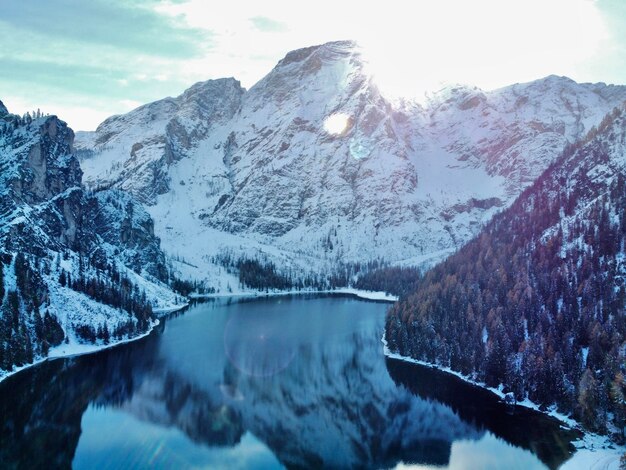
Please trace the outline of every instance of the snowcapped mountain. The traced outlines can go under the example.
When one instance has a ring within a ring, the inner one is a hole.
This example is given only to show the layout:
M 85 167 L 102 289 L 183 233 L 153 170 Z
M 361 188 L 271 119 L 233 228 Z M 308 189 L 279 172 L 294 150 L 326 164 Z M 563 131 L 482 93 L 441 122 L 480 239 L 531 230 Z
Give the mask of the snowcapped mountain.
M 0 295 L 3 313 L 0 317 L 0 377 L 12 368 L 80 344 L 105 343 L 145 331 L 151 320 L 152 308 L 172 307 L 177 297 L 164 283 L 169 279 L 165 257 L 154 234 L 153 222 L 149 215 L 130 195 L 114 190 L 93 193 L 81 187 L 82 173 L 72 147 L 75 133 L 55 116 L 26 116 L 22 118 L 8 113 L 4 106 L 0 106 Z M 56 345 L 60 351 L 51 350 Z
M 514 85 L 490 92 L 484 92 L 476 88 L 458 86 L 445 89 L 429 97 L 428 108 L 431 128 L 442 147 L 456 155 L 459 160 L 470 162 L 477 166 L 482 164 L 490 175 L 499 175 L 506 178 L 506 186 L 510 194 L 516 195 L 526 186 L 535 180 L 563 149 L 566 144 L 582 138 L 591 127 L 598 125 L 603 117 L 626 99 L 626 87 L 600 84 L 579 84 L 570 79 L 553 75 L 530 83 Z
M 198 83 L 180 96 L 145 105 L 127 114 L 107 119 L 95 132 L 79 133 L 77 143 L 87 186 L 126 189 L 147 203 L 166 251 L 189 262 L 180 268 L 188 275 L 206 276 L 215 257 L 225 254 L 271 260 L 283 269 L 321 271 L 338 265 L 380 259 L 394 263 L 431 264 L 463 245 L 498 211 L 503 209 L 559 155 L 565 144 L 579 138 L 626 97 L 626 87 L 576 83 L 564 77 L 552 77 L 488 92 L 465 86 L 448 87 L 430 96 L 424 106 L 410 101 L 392 102 L 380 93 L 358 46 L 351 42 L 336 42 L 289 52 L 267 76 L 246 92 L 233 78 Z

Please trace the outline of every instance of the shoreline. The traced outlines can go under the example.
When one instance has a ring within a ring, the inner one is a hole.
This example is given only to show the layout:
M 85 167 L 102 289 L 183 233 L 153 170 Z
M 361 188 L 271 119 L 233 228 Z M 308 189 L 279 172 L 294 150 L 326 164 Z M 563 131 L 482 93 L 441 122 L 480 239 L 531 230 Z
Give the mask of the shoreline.
M 569 460 L 565 461 L 559 469 L 578 469 L 589 468 L 588 463 L 602 460 L 608 466 L 604 468 L 609 468 L 608 464 L 616 463 L 615 470 L 619 470 L 619 461 L 622 454 L 626 453 L 626 446 L 620 446 L 610 441 L 608 437 L 586 431 L 575 419 L 556 411 L 555 407 L 551 407 L 546 410 L 541 410 L 539 406 L 526 398 L 523 402 L 515 402 L 515 406 L 520 406 L 543 414 L 557 420 L 570 429 L 576 430 L 582 433 L 581 438 L 571 442 L 576 449 Z M 489 387 L 462 374 L 449 368 L 425 361 L 416 359 L 391 352 L 384 333 L 381 339 L 383 346 L 383 355 L 388 358 L 435 369 L 440 372 L 452 375 L 467 383 L 490 392 L 503 401 L 506 396 L 500 388 Z
M 167 315 L 171 313 L 179 311 L 184 309 L 190 305 L 188 301 L 183 304 L 165 308 L 161 308 L 153 309 L 153 314 L 159 318 Z
M 9 378 L 27 369 L 44 363 L 50 361 L 75 357 L 92 354 L 145 338 L 153 332 L 154 328 L 160 324 L 159 318 L 155 318 L 151 323 L 148 329 L 139 335 L 106 344 L 85 344 L 79 343 L 65 344 L 63 343 L 50 349 L 48 356 L 39 358 L 31 363 L 20 366 L 10 371 L 0 372 L 0 383 Z M 183 305 L 174 307 L 153 310 L 154 314 L 161 317 L 173 312 L 181 310 L 187 307 L 189 303 Z
M 223 293 L 223 292 L 207 294 L 190 294 L 189 299 L 196 300 L 235 297 L 251 297 L 264 298 L 293 295 L 337 294 L 353 296 L 360 299 L 365 300 L 393 303 L 398 302 L 398 297 L 386 293 L 381 291 L 369 291 L 350 288 L 341 288 L 332 290 L 331 289 L 323 290 L 299 290 L 277 291 L 271 291 L 267 292 L 250 290 L 251 291 L 242 291 L 231 293 Z

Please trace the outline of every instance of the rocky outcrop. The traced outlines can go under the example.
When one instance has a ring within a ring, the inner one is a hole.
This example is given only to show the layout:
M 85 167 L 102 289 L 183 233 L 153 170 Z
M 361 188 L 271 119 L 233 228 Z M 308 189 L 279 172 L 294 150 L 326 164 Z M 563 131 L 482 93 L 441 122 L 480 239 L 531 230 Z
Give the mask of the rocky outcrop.
M 47 355 L 50 347 L 58 346 L 60 342 L 106 342 L 145 331 L 150 321 L 150 307 L 173 301 L 175 296 L 164 283 L 169 277 L 165 257 L 160 248 L 151 217 L 130 195 L 111 190 L 94 193 L 81 187 L 82 171 L 73 151 L 74 132 L 55 116 L 33 118 L 6 114 L 0 123 L 0 268 L 0 288 L 3 314 L 0 315 L 0 378 L 15 365 L 20 366 Z
M 80 186 L 82 174 L 77 159 L 71 155 L 74 136 L 74 132 L 55 116 L 51 116 L 33 120 L 29 118 L 19 128 L 19 132 L 4 132 L 2 136 L 4 149 L 7 155 L 10 149 L 11 161 L 5 161 L 5 165 L 11 165 L 13 171 L 4 174 L 3 178 L 6 188 L 11 188 L 10 197 L 30 204 L 38 203 L 51 198 L 71 187 Z M 10 121 L 14 123 L 20 118 L 13 116 Z
M 62 250 L 68 248 L 86 255 L 99 250 L 102 243 L 121 249 L 126 263 L 139 273 L 145 267 L 160 279 L 165 280 L 167 276 L 164 257 L 159 248 L 159 241 L 154 234 L 154 223 L 149 215 L 130 195 L 116 191 L 101 191 L 95 194 L 85 191 L 81 185 L 82 171 L 72 149 L 74 133 L 66 124 L 54 116 L 34 120 L 20 128 L 18 132 L 3 136 L 7 163 L 13 163 L 12 171 L 4 173 L 4 185 L 7 189 L 2 196 L 3 206 L 15 210 L 14 215 L 28 213 L 28 217 L 18 218 L 6 227 L 8 247 L 14 251 L 31 247 L 42 255 L 48 249 Z
M 560 153 L 567 144 L 581 138 L 609 112 L 626 98 L 626 88 L 622 86 L 584 83 L 580 84 L 566 77 L 559 77 L 554 75 L 529 83 L 517 84 L 489 92 L 466 86 L 451 86 L 431 95 L 426 106 L 430 131 L 445 149 L 457 155 L 459 160 L 467 165 L 478 165 L 484 167 L 490 176 L 503 176 L 506 194 L 513 197 L 537 178 Z

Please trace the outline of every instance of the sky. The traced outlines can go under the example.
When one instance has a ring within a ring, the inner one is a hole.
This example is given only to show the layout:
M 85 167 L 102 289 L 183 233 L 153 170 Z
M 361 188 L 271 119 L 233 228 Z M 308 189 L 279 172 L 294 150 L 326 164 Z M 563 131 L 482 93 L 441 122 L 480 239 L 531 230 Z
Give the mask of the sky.
M 76 130 L 92 130 L 109 115 L 125 113 L 144 103 L 179 94 L 195 82 L 220 77 L 236 77 L 247 89 L 271 70 L 289 50 L 335 40 L 352 39 L 358 42 L 381 89 L 391 97 L 423 98 L 425 93 L 450 83 L 475 85 L 487 90 L 554 74 L 567 76 L 577 81 L 626 84 L 626 0 L 318 0 L 311 2 L 276 0 L 240 0 L 236 2 L 201 0 L 0 0 L 0 98 L 11 112 L 19 114 L 37 109 L 60 116 Z

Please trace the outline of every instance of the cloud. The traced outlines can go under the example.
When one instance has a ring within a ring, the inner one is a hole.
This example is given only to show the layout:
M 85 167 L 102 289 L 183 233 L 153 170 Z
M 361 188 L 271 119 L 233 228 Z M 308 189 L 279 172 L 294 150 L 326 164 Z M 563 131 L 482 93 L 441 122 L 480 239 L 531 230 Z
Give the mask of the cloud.
M 56 0 L 52 2 L 45 0 L 3 1 L 1 22 L 19 28 L 22 32 L 22 39 L 28 41 L 32 34 L 43 35 L 51 38 L 51 46 L 62 40 L 107 45 L 120 49 L 127 49 L 157 56 L 178 57 L 192 57 L 200 55 L 211 42 L 211 32 L 187 26 L 173 18 L 160 15 L 148 7 L 154 3 L 147 0 L 143 2 L 135 1 L 128 2 L 97 0 Z
M 14 82 L 14 84 L 35 86 L 43 82 L 51 91 L 58 88 L 63 89 L 71 88 L 76 93 L 90 93 L 94 94 L 114 92 L 117 87 L 111 85 L 125 78 L 121 72 L 110 69 L 85 65 L 66 65 L 48 61 L 32 60 L 22 60 L 15 58 L 0 58 L 0 68 L 2 72 L 2 82 Z
M 286 23 L 280 22 L 264 16 L 256 16 L 249 19 L 253 26 L 258 30 L 264 32 L 285 32 L 289 30 L 289 29 Z
M 59 116 L 76 128 L 95 127 L 94 120 L 108 114 L 124 112 L 128 109 L 123 103 L 152 101 L 170 95 L 180 93 L 198 78 L 195 74 L 189 75 L 180 72 L 187 61 L 204 57 L 212 48 L 212 32 L 207 29 L 194 28 L 176 18 L 156 12 L 157 0 L 92 0 L 85 2 L 78 0 L 57 0 L 53 2 L 31 0 L 26 2 L 4 2 L 0 22 L 0 91 L 2 98 L 14 103 L 14 111 L 20 113 L 40 107 L 50 112 L 61 110 L 71 114 Z

